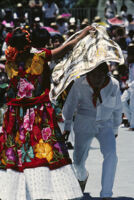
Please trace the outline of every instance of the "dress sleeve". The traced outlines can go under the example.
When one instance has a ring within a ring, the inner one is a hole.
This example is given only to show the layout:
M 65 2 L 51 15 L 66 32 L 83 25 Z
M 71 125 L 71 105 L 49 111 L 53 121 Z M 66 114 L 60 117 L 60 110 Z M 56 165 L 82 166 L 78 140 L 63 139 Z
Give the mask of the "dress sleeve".
M 38 54 L 40 54 L 40 56 L 44 58 L 46 62 L 47 61 L 50 61 L 52 57 L 51 50 L 44 48 L 40 48 L 42 49 L 38 51 Z
M 42 49 L 44 50 L 46 54 L 45 53 L 46 57 L 46 60 L 49 61 L 50 61 L 52 57 L 51 50 L 47 49 Z

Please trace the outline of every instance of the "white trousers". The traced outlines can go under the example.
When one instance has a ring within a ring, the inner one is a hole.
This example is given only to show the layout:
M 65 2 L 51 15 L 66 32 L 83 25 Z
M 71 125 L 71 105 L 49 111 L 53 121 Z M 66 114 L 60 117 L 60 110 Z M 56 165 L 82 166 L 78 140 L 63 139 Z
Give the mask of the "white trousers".
M 101 152 L 103 155 L 104 161 L 103 159 L 102 174 L 101 182 L 102 188 L 100 195 L 102 197 L 111 197 L 113 193 L 112 191 L 115 175 L 117 163 L 116 147 L 116 143 L 114 133 L 112 129 L 112 126 L 111 121 L 104 122 L 103 124 L 98 124 L 94 121 L 96 120 L 92 120 L 87 116 L 81 115 L 77 115 L 74 125 L 75 141 L 73 158 L 74 160 L 74 165 L 76 173 L 77 178 L 82 181 L 86 179 L 87 175 L 87 171 L 85 167 L 85 163 L 87 159 L 89 150 L 90 150 L 90 146 L 93 138 L 96 137 L 99 142 Z

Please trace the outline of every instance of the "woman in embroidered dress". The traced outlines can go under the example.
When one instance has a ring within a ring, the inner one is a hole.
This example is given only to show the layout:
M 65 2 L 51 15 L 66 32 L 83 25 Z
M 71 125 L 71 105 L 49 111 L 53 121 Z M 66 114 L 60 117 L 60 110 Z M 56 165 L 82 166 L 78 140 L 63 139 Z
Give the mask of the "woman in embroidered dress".
M 13 31 L 11 40 L 10 41 L 10 45 L 6 50 L 6 71 L 10 80 L 7 103 L 8 107 L 7 112 L 5 113 L 3 126 L 0 135 L 0 198 L 3 200 L 24 200 L 47 199 L 62 200 L 82 197 L 82 193 L 79 186 L 72 169 L 70 158 L 65 145 L 64 140 L 56 121 L 54 110 L 49 99 L 50 75 L 47 63 L 49 60 L 61 57 L 68 51 L 72 49 L 77 42 L 88 34 L 92 27 L 88 26 L 74 39 L 62 46 L 52 50 L 43 49 L 35 53 L 30 53 L 31 45 L 30 35 L 29 32 L 22 28 L 18 28 Z

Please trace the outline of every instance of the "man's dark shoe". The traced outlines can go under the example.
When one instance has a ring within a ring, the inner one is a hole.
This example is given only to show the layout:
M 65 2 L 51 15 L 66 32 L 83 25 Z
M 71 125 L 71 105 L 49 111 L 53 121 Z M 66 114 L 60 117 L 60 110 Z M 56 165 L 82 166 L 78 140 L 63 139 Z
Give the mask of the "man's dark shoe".
M 89 175 L 88 173 L 86 180 L 85 178 L 85 181 L 82 181 L 78 180 L 80 186 L 83 193 L 84 193 L 85 188 Z

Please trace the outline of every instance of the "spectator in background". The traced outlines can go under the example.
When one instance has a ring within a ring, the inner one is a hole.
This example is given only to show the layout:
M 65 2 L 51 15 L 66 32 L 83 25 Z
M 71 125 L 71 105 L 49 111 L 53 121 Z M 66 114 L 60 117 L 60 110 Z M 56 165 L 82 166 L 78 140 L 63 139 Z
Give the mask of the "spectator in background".
M 134 30 L 130 30 L 128 34 L 126 40 L 128 46 L 134 39 Z
M 42 8 L 43 12 L 43 18 L 45 27 L 46 26 L 50 26 L 51 22 L 55 22 L 56 20 L 56 18 L 59 13 L 59 9 L 56 3 L 52 0 L 46 0 L 46 1 L 43 6 Z
M 115 66 L 118 68 L 120 79 L 120 85 L 121 95 L 124 91 L 125 90 L 128 88 L 128 66 L 125 64 L 121 65 L 117 66 L 119 67 Z
M 14 26 L 13 19 L 13 14 L 11 9 L 10 8 L 6 8 L 5 11 L 5 16 L 3 18 L 2 24 L 4 25 L 8 23 L 9 24 L 12 26 Z
M 127 7 L 123 2 L 123 6 L 122 4 L 120 11 L 123 12 L 127 13 L 128 8 Z
M 58 26 L 56 22 L 52 22 L 50 25 L 51 29 L 52 27 L 53 29 L 58 31 Z
M 129 75 L 129 82 L 130 82 L 134 81 L 134 42 L 131 42 L 129 45 L 127 50 L 128 54 L 127 61 L 128 61 Z
M 22 3 L 18 3 L 15 11 L 13 14 L 14 23 L 16 27 L 18 26 L 22 26 L 21 25 L 23 26 L 26 22 L 28 23 L 27 19 L 28 21 L 28 13 L 24 11 Z
M 51 36 L 52 40 L 53 49 L 54 49 L 60 46 L 64 41 L 64 40 L 63 36 L 59 34 L 55 34 L 54 36 Z
M 2 21 L 5 15 L 5 13 L 4 9 L 0 9 L 0 23 Z
M 115 42 L 117 42 L 122 50 L 125 51 L 127 50 L 127 46 L 126 37 L 125 28 L 123 27 L 118 27 L 115 32 L 115 37 L 116 35 L 115 40 Z
M 115 16 L 117 13 L 117 5 L 115 0 L 107 0 L 105 6 L 104 14 L 105 14 L 106 19 L 109 19 L 115 17 Z
M 4 27 L 5 26 L 0 23 L 0 58 L 2 55 L 2 47 L 4 40 L 3 31 Z
M 4 40 L 4 41 L 2 45 L 2 55 L 5 55 L 5 51 L 9 43 L 10 39 L 12 36 L 13 25 L 12 27 L 10 23 L 6 23 L 8 24 L 5 24 L 5 28 L 4 35 L 5 33 L 4 37 L 5 35 Z
M 71 17 L 69 20 L 69 25 L 68 29 L 70 30 L 73 29 L 74 31 L 74 33 L 77 29 L 77 23 L 75 17 Z
M 32 31 L 33 30 L 37 29 L 41 27 L 43 27 L 43 23 L 42 23 L 40 18 L 39 17 L 35 17 L 35 18 L 32 23 L 31 26 Z
M 130 126 L 129 130 L 132 131 L 134 131 L 134 81 L 132 81 L 132 82 L 128 84 L 128 88 L 124 91 L 121 97 L 122 104 L 123 108 L 123 112 L 125 115 L 128 121 L 128 123 Z
M 134 30 L 134 20 L 132 14 L 128 14 L 127 16 L 128 22 L 129 20 L 128 29 L 128 33 L 130 30 Z
M 30 0 L 29 3 L 30 11 L 29 15 L 30 13 L 29 18 L 30 24 L 33 22 L 36 17 L 40 17 L 41 20 L 42 18 L 42 7 L 43 5 L 42 0 Z
M 57 16 L 56 20 L 57 22 L 58 30 L 62 35 L 67 33 L 68 29 L 68 23 L 65 18 L 60 15 L 58 16 Z

